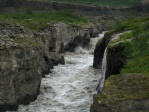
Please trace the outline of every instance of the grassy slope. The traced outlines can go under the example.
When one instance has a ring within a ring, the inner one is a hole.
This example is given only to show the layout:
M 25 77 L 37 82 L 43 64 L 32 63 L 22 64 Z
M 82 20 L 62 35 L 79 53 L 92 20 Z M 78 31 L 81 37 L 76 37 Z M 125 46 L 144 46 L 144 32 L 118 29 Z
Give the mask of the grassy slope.
M 83 25 L 88 24 L 88 20 L 85 17 L 79 16 L 74 15 L 71 11 L 59 11 L 43 12 L 35 12 L 33 13 L 32 11 L 28 10 L 27 9 L 26 13 L 0 13 L 0 20 L 3 21 L 10 21 L 18 23 L 27 27 L 34 30 L 39 28 L 43 27 L 49 23 L 54 22 L 65 22 L 71 24 L 79 25 Z
M 122 67 L 121 73 L 149 73 L 149 39 L 149 17 L 145 17 L 141 18 L 130 18 L 132 19 L 122 21 L 110 31 L 109 32 L 109 33 L 116 32 L 123 32 L 128 30 L 132 30 L 132 32 L 124 35 L 123 36 L 119 41 L 118 39 L 119 43 L 121 40 L 124 44 L 123 40 L 124 42 L 127 39 L 131 39 L 133 40 L 129 43 L 131 44 L 126 44 L 127 48 L 126 46 L 124 53 L 126 55 L 127 59 L 127 61 L 124 67 L 123 69 Z M 117 45 L 114 43 L 109 46 Z M 126 43 L 128 43 L 127 41 Z
M 127 61 L 125 66 L 124 67 L 121 71 L 123 73 L 149 73 L 149 41 L 149 17 L 144 17 L 146 18 L 135 19 L 131 19 L 127 21 L 121 22 L 119 26 L 120 26 L 122 30 L 132 30 L 132 33 L 129 35 L 124 35 L 122 39 L 133 38 L 133 39 L 130 45 L 126 47 L 125 52 L 124 52 L 127 57 Z
M 124 7 L 128 7 L 140 4 L 142 0 L 52 0 L 55 1 L 61 2 L 74 3 L 84 4 L 95 5 L 99 5 L 97 6 L 105 5 L 109 6 Z

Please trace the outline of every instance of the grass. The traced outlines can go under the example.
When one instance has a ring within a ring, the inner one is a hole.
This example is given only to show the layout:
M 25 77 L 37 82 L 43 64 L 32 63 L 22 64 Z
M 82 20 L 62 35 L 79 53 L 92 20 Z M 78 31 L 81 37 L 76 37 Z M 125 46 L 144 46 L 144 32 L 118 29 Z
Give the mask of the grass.
M 124 46 L 127 39 L 132 39 L 130 43 L 131 44 L 126 44 L 125 48 L 124 53 L 127 58 L 127 60 L 125 64 L 124 68 L 121 69 L 121 73 L 149 73 L 149 38 L 149 17 L 145 17 L 141 18 L 133 18 L 126 20 L 122 21 L 118 24 L 110 31 L 108 33 L 118 32 L 122 32 L 130 30 L 133 32 L 125 34 L 116 42 L 114 42 L 108 46 L 117 46 L 119 44 L 124 44 Z
M 111 6 L 116 7 L 114 6 L 119 7 L 129 7 L 140 4 L 142 0 L 55 0 L 53 1 L 62 2 L 71 3 L 86 4 L 90 5 L 103 6 Z M 50 1 L 52 0 L 48 0 Z
M 112 76 L 108 79 L 107 79 L 105 83 L 105 87 L 103 91 L 104 91 L 102 95 L 103 96 L 96 95 L 95 93 L 94 97 L 99 103 L 108 104 L 113 104 L 117 102 L 129 100 L 140 100 L 149 98 L 149 80 L 149 75 L 141 74 L 124 74 L 120 75 L 116 75 Z
M 149 73 L 149 68 L 148 70 L 149 66 L 149 18 L 145 18 L 147 19 L 140 19 L 140 23 L 139 24 L 137 20 L 137 25 L 134 26 L 132 30 L 133 30 L 132 37 L 134 37 L 134 38 L 131 43 L 130 46 L 125 48 L 125 55 L 127 56 L 127 60 L 126 64 L 122 70 L 120 71 L 123 73 Z
M 125 66 L 124 67 L 123 69 L 122 67 L 121 73 L 149 73 L 149 51 L 148 49 L 149 47 L 145 45 L 143 46 L 143 45 L 140 47 L 140 51 L 138 48 L 136 51 L 136 46 L 137 46 L 139 45 L 134 45 L 135 43 L 133 42 L 130 46 L 125 49 L 125 52 L 127 53 L 125 53 L 127 57 L 127 61 Z M 142 49 L 142 46 L 143 48 L 146 47 L 145 49 Z
M 88 20 L 85 17 L 79 16 L 74 15 L 72 11 L 58 11 L 42 12 L 33 12 L 30 10 L 28 10 L 24 13 L 0 13 L 0 20 L 3 21 L 10 21 L 18 23 L 29 28 L 33 30 L 36 30 L 43 27 L 52 22 L 64 22 L 75 25 L 84 25 L 88 24 Z

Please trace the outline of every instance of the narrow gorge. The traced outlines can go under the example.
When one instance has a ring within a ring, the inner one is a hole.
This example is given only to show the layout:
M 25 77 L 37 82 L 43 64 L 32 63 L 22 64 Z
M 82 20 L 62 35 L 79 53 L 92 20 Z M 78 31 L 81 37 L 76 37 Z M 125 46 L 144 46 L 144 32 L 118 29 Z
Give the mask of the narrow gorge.
M 57 111 L 66 111 L 78 109 L 81 111 L 82 108 L 84 111 L 89 110 L 91 103 L 87 101 L 92 99 L 92 93 L 96 91 L 92 87 L 96 87 L 98 81 L 99 75 L 99 71 L 92 68 L 93 54 L 94 47 L 96 43 L 98 34 L 101 30 L 100 24 L 98 25 L 93 24 L 87 27 L 74 26 L 61 22 L 57 23 L 53 23 L 37 31 L 32 31 L 23 27 L 18 24 L 6 23 L 0 23 L 1 29 L 1 55 L 1 63 L 0 61 L 1 68 L 0 81 L 1 79 L 0 87 L 1 85 L 0 100 L 0 108 L 1 112 L 13 110 L 17 110 L 20 104 L 28 104 L 33 101 L 37 99 L 38 100 L 32 103 L 25 110 L 21 105 L 18 111 L 36 111 L 39 109 L 39 112 L 42 111 L 39 108 L 46 112 L 50 107 L 50 111 L 54 111 L 54 109 L 58 108 Z M 31 105 L 34 109 L 29 110 Z M 41 77 L 44 77 L 42 83 L 41 81 Z M 64 110 L 60 109 L 64 106 Z M 76 104 L 77 108 L 73 106 Z M 39 107 L 35 109 L 34 106 Z M 71 53 L 72 51 L 77 53 Z M 57 65 L 61 63 L 63 65 Z M 48 101 L 49 105 L 46 105 Z M 41 107 L 43 104 L 45 107 Z M 70 103 L 72 105 L 69 107 Z M 74 97 L 70 97 L 74 95 Z M 53 99 L 51 98 L 56 97 Z M 84 107 L 87 106 L 88 108 Z M 89 76 L 92 75 L 92 77 Z M 36 96 L 39 95 L 39 97 Z
M 78 4 L 53 1 L 27 0 L 2 0 L 0 3 L 0 112 L 148 112 L 149 110 L 149 61 L 149 43 L 149 4 L 137 2 L 137 6 L 127 2 L 134 7 L 114 7 L 93 5 L 87 2 L 87 4 Z M 123 4 L 111 3 L 118 6 Z M 100 3 L 98 0 L 94 3 Z
M 99 34 L 99 38 L 91 38 L 88 48 L 83 48 L 79 46 L 75 48 L 74 53 L 70 52 L 67 52 L 63 54 L 65 58 L 65 65 L 61 65 L 56 66 L 52 69 L 50 73 L 43 78 L 41 82 L 41 87 L 40 91 L 42 92 L 38 96 L 36 101 L 29 104 L 29 106 L 25 106 L 21 105 L 18 110 L 18 112 L 87 112 L 90 110 L 90 106 L 92 102 L 92 97 L 96 92 L 96 87 L 100 78 L 100 69 L 94 69 L 92 65 L 93 61 L 93 54 L 94 50 L 97 40 L 101 37 L 103 37 L 103 34 Z

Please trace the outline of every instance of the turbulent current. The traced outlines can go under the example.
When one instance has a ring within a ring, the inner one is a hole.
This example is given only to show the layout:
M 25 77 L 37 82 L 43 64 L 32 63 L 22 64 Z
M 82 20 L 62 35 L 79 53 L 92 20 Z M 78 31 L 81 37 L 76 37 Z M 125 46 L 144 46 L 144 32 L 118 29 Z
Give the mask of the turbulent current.
M 88 49 L 84 49 L 80 47 L 76 48 L 75 52 L 73 53 L 67 52 L 64 54 L 65 60 L 66 65 L 59 65 L 54 67 L 49 74 L 44 77 L 46 78 L 42 78 L 40 93 L 36 101 L 32 102 L 28 105 L 20 105 L 18 111 L 19 112 L 89 112 L 92 102 L 93 94 L 96 93 L 96 87 L 98 84 L 100 77 L 100 70 L 95 69 L 92 67 L 93 61 L 93 53 L 96 43 L 99 38 L 103 36 L 103 34 L 102 34 L 98 36 L 100 37 L 98 38 L 92 38 Z

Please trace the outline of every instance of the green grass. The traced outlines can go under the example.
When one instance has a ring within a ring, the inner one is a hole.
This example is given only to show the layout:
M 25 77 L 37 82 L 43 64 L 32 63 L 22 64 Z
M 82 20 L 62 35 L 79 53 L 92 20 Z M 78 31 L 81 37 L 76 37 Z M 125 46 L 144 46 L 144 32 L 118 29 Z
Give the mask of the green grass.
M 140 4 L 142 0 L 53 0 L 54 1 L 62 2 L 71 3 L 86 4 L 100 6 L 113 6 L 116 7 L 114 6 L 119 7 L 128 7 Z M 48 0 L 50 1 L 52 1 L 50 0 Z
M 100 103 L 105 104 L 113 104 L 122 101 L 133 100 L 137 100 L 148 99 L 149 97 L 149 79 L 149 75 L 141 74 L 122 74 L 120 75 L 114 75 L 110 77 L 110 78 L 106 80 L 105 85 L 105 89 L 104 87 L 102 96 L 100 96 L 96 94 L 94 96 L 95 100 Z
M 139 36 L 134 38 L 134 39 L 130 45 L 130 46 L 125 49 L 125 52 L 127 53 L 125 53 L 127 57 L 127 62 L 125 66 L 124 67 L 121 72 L 124 73 L 149 73 L 149 34 L 146 34 L 142 33 L 137 35 Z
M 75 25 L 84 25 L 88 24 L 88 20 L 85 17 L 79 16 L 74 15 L 72 11 L 58 11 L 42 12 L 33 12 L 30 10 L 28 10 L 24 13 L 0 13 L 0 20 L 3 21 L 10 21 L 18 23 L 27 27 L 34 30 L 41 28 L 52 22 L 64 22 Z
M 149 17 L 145 17 L 141 18 L 132 18 L 125 20 L 121 21 L 114 27 L 108 32 L 106 33 L 120 32 L 122 32 L 130 30 L 135 30 L 139 28 L 143 28 L 148 21 L 149 21 Z M 137 33 L 139 33 L 138 31 Z
M 144 17 L 146 18 L 138 18 L 127 20 L 124 21 L 119 24 L 116 29 L 120 30 L 118 31 L 132 30 L 132 33 L 124 35 L 120 40 L 123 40 L 133 38 L 131 42 L 132 43 L 128 45 L 130 46 L 125 47 L 124 55 L 125 54 L 127 58 L 127 61 L 124 67 L 121 71 L 121 73 L 149 73 L 149 17 Z M 120 28 L 122 29 L 119 29 Z

